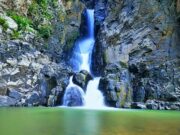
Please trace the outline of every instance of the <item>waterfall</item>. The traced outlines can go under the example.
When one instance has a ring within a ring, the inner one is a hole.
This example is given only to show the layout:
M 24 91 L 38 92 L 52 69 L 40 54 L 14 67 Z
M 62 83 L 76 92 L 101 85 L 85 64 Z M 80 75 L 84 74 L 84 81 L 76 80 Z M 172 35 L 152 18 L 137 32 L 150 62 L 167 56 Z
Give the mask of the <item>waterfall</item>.
M 82 70 L 85 70 L 92 74 L 90 69 L 91 65 L 91 59 L 93 48 L 95 43 L 94 32 L 94 10 L 90 9 L 88 9 L 86 10 L 87 16 L 87 28 L 88 26 L 87 36 L 81 37 L 75 44 L 75 48 L 74 48 L 72 57 L 71 61 L 74 71 L 76 71 L 78 72 Z M 83 95 L 84 99 L 84 107 L 89 108 L 97 108 L 104 107 L 104 101 L 102 93 L 98 90 L 98 87 L 100 79 L 99 77 L 94 77 L 94 79 L 90 81 L 89 82 L 87 86 L 86 93 L 82 94 L 82 92 L 81 88 L 79 88 L 72 82 L 72 78 L 71 76 L 70 83 L 66 89 L 66 90 L 63 101 L 64 105 L 66 105 L 68 99 L 66 98 L 69 97 L 67 94 L 69 90 L 73 87 L 74 87 L 78 88 L 81 94 Z

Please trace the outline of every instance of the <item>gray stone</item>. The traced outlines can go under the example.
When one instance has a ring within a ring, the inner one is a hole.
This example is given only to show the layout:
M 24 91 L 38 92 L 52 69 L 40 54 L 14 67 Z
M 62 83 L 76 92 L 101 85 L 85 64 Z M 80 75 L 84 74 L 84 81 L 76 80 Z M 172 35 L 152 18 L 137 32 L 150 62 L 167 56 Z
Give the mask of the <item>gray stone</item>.
M 71 88 L 67 88 L 67 89 L 64 96 L 64 104 L 62 105 L 69 106 L 82 106 L 84 104 L 83 93 L 81 89 L 77 87 L 69 87 Z
M 40 101 L 40 97 L 38 92 L 34 91 L 28 95 L 26 100 L 26 104 L 28 104 L 28 106 L 32 106 L 31 105 L 35 106 L 39 105 Z
M 7 94 L 8 92 L 7 96 L 8 94 L 8 96 L 17 100 L 20 100 L 21 99 L 21 95 L 17 90 L 13 89 L 12 90 L 8 90 Z
M 134 102 L 131 104 L 131 108 L 136 109 L 146 109 L 146 105 L 144 103 L 138 102 Z
M 147 109 L 150 109 L 155 110 L 159 109 L 158 103 L 156 103 L 156 102 L 152 100 L 148 100 L 147 102 L 146 100 L 146 105 Z
M 11 18 L 7 16 L 3 15 L 0 16 L 3 17 L 6 21 L 10 29 L 15 30 L 17 30 L 18 26 L 16 22 Z
M 73 80 L 72 80 L 75 84 L 79 86 L 85 91 L 86 91 L 86 88 L 89 81 L 93 79 L 92 77 L 87 71 L 83 70 L 78 73 L 75 73 L 73 77 Z
M 0 107 L 2 107 L 15 106 L 16 104 L 16 100 L 7 96 L 1 96 L 0 94 Z

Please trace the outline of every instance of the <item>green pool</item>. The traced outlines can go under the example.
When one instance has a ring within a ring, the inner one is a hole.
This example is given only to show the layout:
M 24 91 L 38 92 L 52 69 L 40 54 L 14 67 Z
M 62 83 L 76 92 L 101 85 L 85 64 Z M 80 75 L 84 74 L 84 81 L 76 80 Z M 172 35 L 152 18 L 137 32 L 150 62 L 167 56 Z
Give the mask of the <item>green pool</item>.
M 180 135 L 180 112 L 174 111 L 151 111 L 129 110 L 101 110 L 103 111 L 95 110 L 89 110 L 62 108 L 0 108 L 0 135 Z

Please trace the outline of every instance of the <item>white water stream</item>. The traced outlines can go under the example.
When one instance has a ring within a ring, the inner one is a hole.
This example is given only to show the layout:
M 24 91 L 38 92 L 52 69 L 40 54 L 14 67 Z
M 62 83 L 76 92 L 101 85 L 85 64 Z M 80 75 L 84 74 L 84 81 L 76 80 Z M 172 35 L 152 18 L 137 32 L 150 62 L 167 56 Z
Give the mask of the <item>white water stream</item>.
M 82 38 L 76 43 L 75 48 L 76 48 L 74 54 L 73 62 L 77 62 L 75 64 L 77 71 L 86 70 L 91 74 L 90 65 L 91 67 L 91 61 L 92 51 L 95 43 L 94 32 L 94 10 L 89 9 L 88 8 L 86 12 L 87 14 L 87 22 L 88 32 L 87 36 Z M 99 77 L 93 77 L 95 78 L 88 83 L 86 92 L 84 96 L 84 107 L 87 108 L 100 108 L 105 107 L 102 93 L 98 90 L 98 87 L 100 79 Z M 78 87 L 72 82 L 72 78 L 71 76 L 70 83 L 66 89 L 66 90 L 71 87 Z

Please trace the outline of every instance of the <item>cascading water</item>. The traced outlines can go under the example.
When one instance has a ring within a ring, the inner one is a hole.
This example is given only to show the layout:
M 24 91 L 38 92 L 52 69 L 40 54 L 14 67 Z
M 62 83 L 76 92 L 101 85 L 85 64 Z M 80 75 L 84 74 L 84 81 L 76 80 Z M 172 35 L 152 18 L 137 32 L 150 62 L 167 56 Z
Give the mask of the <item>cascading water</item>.
M 91 75 L 91 70 L 90 70 L 92 51 L 95 43 L 94 32 L 94 10 L 90 9 L 88 9 L 86 10 L 87 16 L 87 25 L 88 27 L 87 36 L 81 38 L 75 43 L 75 47 L 73 51 L 73 56 L 71 60 L 71 63 L 73 63 L 74 72 L 75 71 L 87 70 Z M 99 81 L 100 79 L 99 77 L 95 77 L 93 80 L 89 81 L 88 85 L 87 86 L 86 92 L 84 96 L 84 107 L 89 108 L 97 108 L 104 107 L 104 101 L 102 93 L 98 90 Z M 70 83 L 66 89 L 65 95 L 63 101 L 64 105 L 66 105 L 68 99 L 66 98 L 68 97 L 67 92 L 73 87 L 79 87 L 72 83 L 72 76 L 70 82 Z M 81 88 L 78 89 L 80 90 L 82 94 L 82 92 Z

